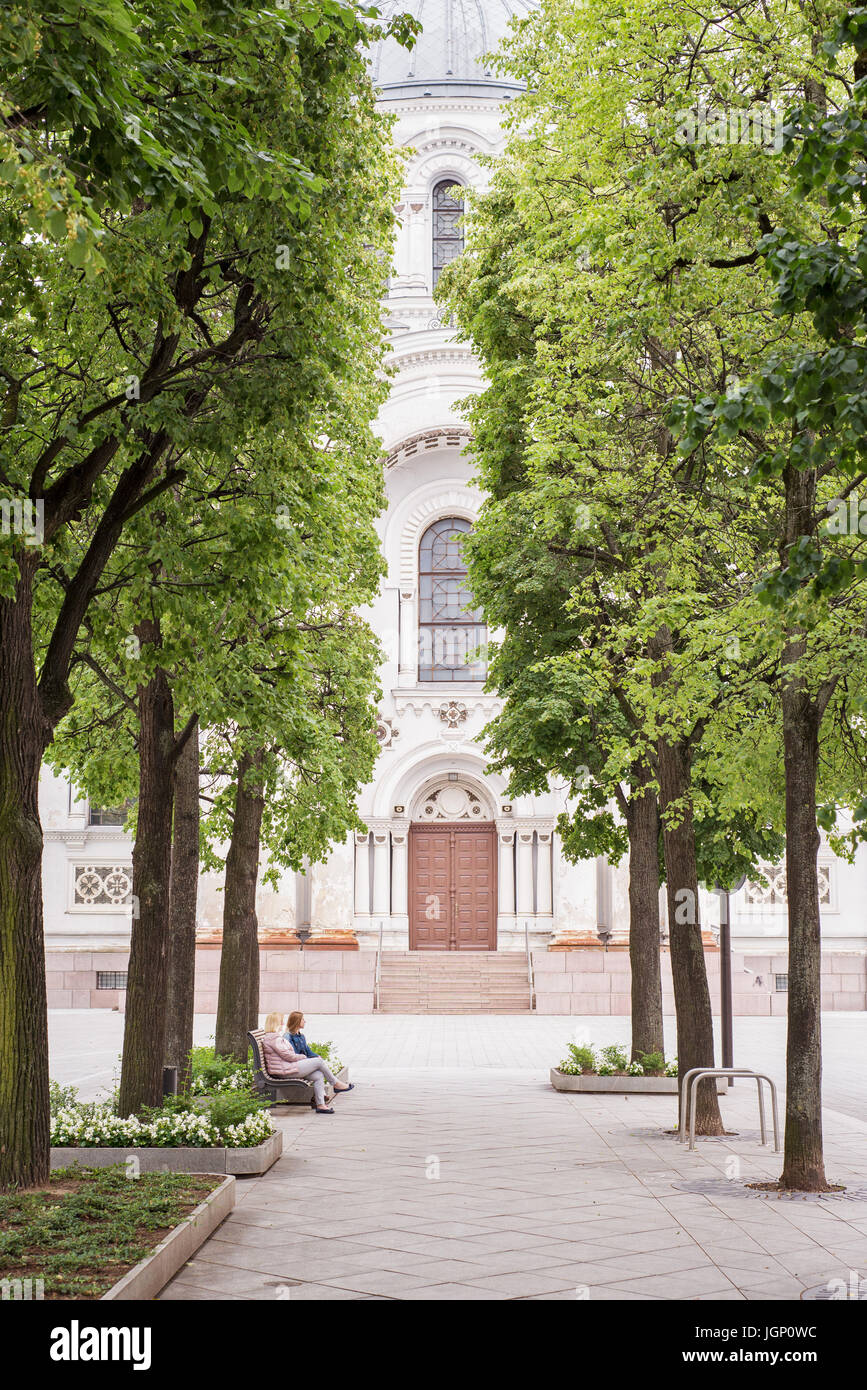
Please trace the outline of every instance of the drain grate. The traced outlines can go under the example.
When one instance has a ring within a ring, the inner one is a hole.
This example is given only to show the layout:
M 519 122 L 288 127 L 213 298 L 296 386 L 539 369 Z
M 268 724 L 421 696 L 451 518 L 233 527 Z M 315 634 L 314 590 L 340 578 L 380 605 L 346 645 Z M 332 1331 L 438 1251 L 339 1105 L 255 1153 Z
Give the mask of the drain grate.
M 789 1202 L 852 1201 L 856 1202 L 867 1200 L 867 1185 L 855 1184 L 847 1187 L 845 1191 L 824 1193 L 808 1193 L 769 1191 L 761 1191 L 745 1187 L 740 1180 L 736 1181 L 721 1178 L 715 1179 L 706 1178 L 702 1179 L 685 1179 L 674 1182 L 670 1185 L 676 1190 L 711 1196 L 741 1196 L 749 1199 L 774 1200 Z

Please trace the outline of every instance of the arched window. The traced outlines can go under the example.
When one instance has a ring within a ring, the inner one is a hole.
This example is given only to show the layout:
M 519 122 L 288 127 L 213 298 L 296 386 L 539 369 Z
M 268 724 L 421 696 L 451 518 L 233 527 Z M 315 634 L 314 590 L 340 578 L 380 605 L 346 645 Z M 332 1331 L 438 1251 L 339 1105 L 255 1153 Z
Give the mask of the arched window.
M 487 663 L 475 653 L 486 642 L 486 628 L 479 611 L 466 611 L 472 600 L 467 584 L 467 573 L 460 549 L 460 537 L 472 529 L 466 520 L 445 517 L 431 525 L 422 536 L 419 552 L 419 680 L 434 682 L 483 681 Z
M 464 233 L 459 223 L 464 211 L 464 201 L 462 196 L 453 196 L 455 180 L 446 180 L 438 183 L 433 190 L 433 286 L 436 286 L 441 271 L 464 250 Z

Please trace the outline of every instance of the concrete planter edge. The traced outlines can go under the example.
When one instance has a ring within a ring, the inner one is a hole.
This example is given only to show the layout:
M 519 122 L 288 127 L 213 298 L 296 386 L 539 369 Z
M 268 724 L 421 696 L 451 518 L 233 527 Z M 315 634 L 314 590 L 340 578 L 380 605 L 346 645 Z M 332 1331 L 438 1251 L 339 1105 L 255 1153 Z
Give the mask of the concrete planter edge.
M 153 1300 L 166 1285 L 229 1214 L 235 1205 L 236 1193 L 236 1178 L 229 1174 L 195 1209 L 190 1215 L 170 1232 L 160 1244 L 110 1288 L 99 1301 Z
M 236 1174 L 245 1176 L 262 1175 L 277 1161 L 283 1151 L 283 1134 L 278 1130 L 260 1145 L 244 1148 L 209 1147 L 51 1147 L 51 1168 L 55 1169 L 77 1164 L 83 1167 L 107 1167 L 133 1157 L 138 1160 L 141 1172 L 163 1171 Z
M 575 1075 L 567 1075 L 552 1067 L 550 1074 L 550 1080 L 554 1089 L 565 1092 L 612 1093 L 678 1094 L 678 1081 L 676 1077 L 600 1076 L 595 1074 Z M 727 1088 L 725 1078 L 717 1078 L 717 1094 L 723 1094 Z

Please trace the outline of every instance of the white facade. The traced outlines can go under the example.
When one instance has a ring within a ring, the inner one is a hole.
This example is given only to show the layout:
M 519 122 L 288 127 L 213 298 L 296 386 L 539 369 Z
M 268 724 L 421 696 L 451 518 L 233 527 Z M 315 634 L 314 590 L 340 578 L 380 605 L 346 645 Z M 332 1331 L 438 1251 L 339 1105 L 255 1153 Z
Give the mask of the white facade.
M 501 705 L 477 680 L 426 680 L 419 668 L 420 545 L 429 527 L 442 519 L 473 523 L 482 500 L 473 483 L 467 432 L 456 403 L 480 387 L 479 367 L 467 347 L 456 342 L 433 300 L 434 196 L 438 185 L 484 186 L 487 175 L 478 158 L 501 149 L 500 111 L 515 91 L 487 74 L 478 56 L 498 43 L 509 17 L 532 8 L 522 0 L 389 0 L 385 11 L 415 9 L 426 25 L 423 37 L 410 57 L 389 42 L 372 55 L 373 78 L 382 86 L 382 108 L 395 114 L 395 140 L 407 153 L 393 269 L 385 307 L 397 374 L 377 426 L 383 442 L 388 505 L 378 524 L 388 572 L 369 618 L 386 650 L 378 733 L 381 749 L 374 779 L 361 796 L 360 811 L 369 828 L 293 883 L 290 875 L 279 892 L 262 891 L 260 921 L 267 942 L 309 921 L 315 939 L 347 940 L 353 932 L 361 946 L 403 950 L 410 946 L 410 827 L 414 824 L 493 824 L 496 838 L 496 950 L 524 950 L 526 929 L 533 944 L 596 942 L 600 926 L 623 942 L 628 932 L 627 870 L 589 861 L 572 867 L 563 860 L 554 826 L 565 800 L 555 789 L 545 797 L 509 800 L 503 779 L 487 772 L 480 731 Z M 89 825 L 86 803 L 71 803 L 68 785 L 48 775 L 43 780 L 46 930 L 49 948 L 110 949 L 128 943 L 130 909 L 120 895 L 132 850 L 123 830 Z M 850 866 L 823 850 L 823 929 L 828 951 L 863 954 L 866 946 L 867 850 Z M 784 880 L 768 891 L 748 887 L 731 900 L 735 949 L 776 958 L 785 950 L 786 912 Z M 200 912 L 204 936 L 218 931 L 221 900 L 212 875 L 203 884 Z M 702 903 L 702 922 L 716 925 L 719 905 L 710 897 Z

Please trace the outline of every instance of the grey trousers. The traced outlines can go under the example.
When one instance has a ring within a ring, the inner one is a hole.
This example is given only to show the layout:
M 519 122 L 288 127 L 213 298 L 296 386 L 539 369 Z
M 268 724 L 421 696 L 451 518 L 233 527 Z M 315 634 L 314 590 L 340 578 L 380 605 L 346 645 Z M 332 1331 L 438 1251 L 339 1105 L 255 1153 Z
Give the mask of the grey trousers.
M 325 1081 L 330 1082 L 333 1086 L 335 1078 L 324 1059 L 318 1058 L 305 1058 L 297 1063 L 297 1075 L 309 1080 L 313 1084 L 316 1106 L 321 1107 L 325 1105 Z

